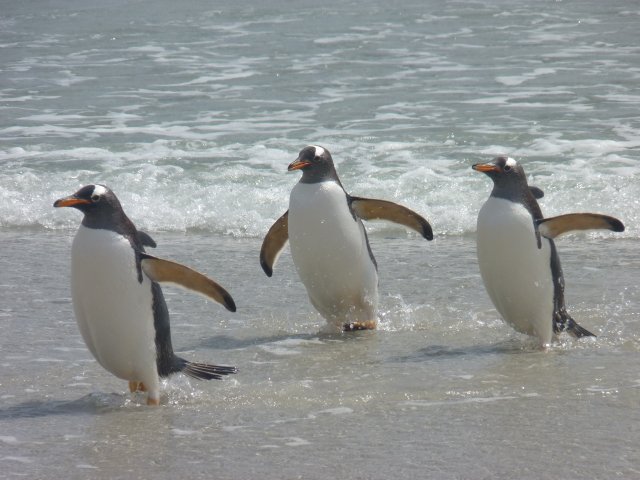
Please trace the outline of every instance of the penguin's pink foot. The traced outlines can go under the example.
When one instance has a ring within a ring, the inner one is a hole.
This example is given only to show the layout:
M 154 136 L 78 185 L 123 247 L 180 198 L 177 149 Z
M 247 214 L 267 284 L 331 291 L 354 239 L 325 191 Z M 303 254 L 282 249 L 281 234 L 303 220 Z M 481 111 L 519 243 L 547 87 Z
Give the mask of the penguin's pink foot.
M 377 322 L 374 320 L 370 320 L 361 322 L 359 321 L 347 323 L 343 324 L 343 331 L 347 332 L 351 331 L 366 330 L 375 330 L 377 326 Z
M 139 391 L 141 392 L 145 392 L 148 390 L 147 389 L 143 382 L 131 381 L 129 381 L 129 388 L 132 393 Z

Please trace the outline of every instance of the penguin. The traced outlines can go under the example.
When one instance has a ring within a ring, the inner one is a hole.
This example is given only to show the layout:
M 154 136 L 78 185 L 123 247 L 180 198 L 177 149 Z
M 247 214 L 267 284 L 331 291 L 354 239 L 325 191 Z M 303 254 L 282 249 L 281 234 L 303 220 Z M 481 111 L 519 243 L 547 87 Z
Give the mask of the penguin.
M 288 166 L 288 171 L 302 170 L 301 180 L 291 190 L 289 208 L 270 228 L 263 241 L 260 254 L 260 263 L 267 276 L 271 277 L 278 257 L 288 241 L 292 258 L 299 277 L 306 289 L 311 303 L 328 323 L 330 329 L 346 331 L 376 329 L 377 323 L 378 282 L 377 264 L 371 249 L 362 220 L 383 219 L 401 224 L 420 233 L 427 240 L 433 240 L 433 231 L 427 220 L 412 210 L 389 201 L 351 196 L 345 190 L 338 176 L 329 150 L 320 146 L 310 145 L 301 150 L 297 159 Z
M 54 207 L 74 207 L 85 215 L 72 243 L 71 280 L 73 308 L 80 332 L 88 348 L 100 365 L 117 377 L 129 381 L 130 391 L 147 391 L 147 405 L 159 405 L 160 379 L 180 371 L 195 379 L 219 379 L 225 375 L 236 373 L 235 367 L 190 362 L 174 354 L 171 341 L 169 313 L 159 283 L 169 282 L 200 293 L 222 304 L 230 311 L 236 311 L 235 303 L 229 293 L 214 281 L 186 266 L 146 254 L 144 246 L 155 247 L 155 243 L 149 235 L 138 230 L 125 213 L 116 195 L 106 185 L 86 185 L 72 195 L 55 201 Z
M 621 221 L 613 217 L 590 213 L 577 213 L 544 218 L 536 197 L 541 199 L 543 192 L 535 187 L 529 187 L 523 167 L 510 157 L 501 156 L 488 163 L 477 163 L 471 167 L 476 171 L 485 173 L 492 179 L 494 186 L 489 198 L 480 209 L 477 220 L 477 255 L 480 272 L 487 292 L 494 305 L 504 320 L 516 330 L 537 338 L 543 348 L 548 347 L 563 330 L 576 338 L 596 336 L 578 324 L 566 310 L 564 295 L 565 282 L 554 239 L 560 235 L 575 230 L 606 229 L 621 233 L 625 228 Z

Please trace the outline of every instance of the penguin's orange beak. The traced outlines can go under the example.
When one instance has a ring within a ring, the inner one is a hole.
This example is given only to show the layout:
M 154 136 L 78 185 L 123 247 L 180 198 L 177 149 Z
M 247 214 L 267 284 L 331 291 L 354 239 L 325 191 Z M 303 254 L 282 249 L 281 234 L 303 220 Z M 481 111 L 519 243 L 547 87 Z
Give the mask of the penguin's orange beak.
M 60 207 L 73 207 L 78 205 L 89 204 L 90 202 L 89 200 L 83 199 L 73 196 L 63 198 L 59 199 L 54 202 L 53 207 L 59 208 Z
M 499 169 L 496 165 L 492 163 L 488 163 L 482 164 L 478 163 L 478 164 L 471 165 L 473 170 L 485 173 L 490 172 L 495 172 L 499 171 Z
M 288 171 L 292 171 L 301 169 L 307 166 L 311 165 L 311 162 L 305 160 L 299 159 L 297 159 L 288 166 Z

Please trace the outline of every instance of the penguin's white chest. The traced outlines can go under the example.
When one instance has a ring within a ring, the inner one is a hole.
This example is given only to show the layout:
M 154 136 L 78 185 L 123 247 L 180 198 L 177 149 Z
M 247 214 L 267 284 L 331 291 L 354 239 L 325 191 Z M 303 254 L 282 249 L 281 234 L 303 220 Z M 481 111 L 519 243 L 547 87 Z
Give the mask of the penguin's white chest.
M 477 254 L 481 275 L 487 291 L 496 308 L 503 318 L 518 331 L 537 336 L 543 344 L 550 343 L 553 337 L 552 320 L 554 306 L 554 289 L 550 263 L 551 251 L 548 239 L 542 238 L 542 248 L 538 248 L 532 217 L 523 205 L 504 199 L 490 197 L 480 210 L 477 225 Z
M 151 281 L 142 273 L 142 283 L 138 281 L 134 251 L 126 238 L 114 232 L 81 226 L 74 239 L 72 247 L 72 294 L 74 310 L 80 331 L 90 351 L 102 366 L 118 377 L 129 380 L 153 382 L 157 377 L 154 319 L 152 305 Z
M 291 192 L 289 208 L 289 240 L 292 257 L 301 280 L 306 288 L 312 303 L 327 320 L 335 322 L 375 320 L 377 300 L 377 272 L 369 252 L 365 231 L 361 221 L 354 218 L 348 206 L 345 192 L 338 184 L 332 181 L 310 184 L 298 183 Z

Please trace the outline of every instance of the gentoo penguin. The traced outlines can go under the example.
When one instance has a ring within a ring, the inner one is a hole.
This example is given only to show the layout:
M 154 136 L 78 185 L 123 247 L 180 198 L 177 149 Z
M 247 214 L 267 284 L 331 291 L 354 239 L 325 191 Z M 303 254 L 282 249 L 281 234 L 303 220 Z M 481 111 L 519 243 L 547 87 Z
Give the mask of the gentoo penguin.
M 302 176 L 290 194 L 289 210 L 276 221 L 265 236 L 260 254 L 261 266 L 269 278 L 280 253 L 288 240 L 295 266 L 312 304 L 334 329 L 351 330 L 374 329 L 377 324 L 377 312 L 378 286 L 377 265 L 369 244 L 366 231 L 361 220 L 383 219 L 398 223 L 415 230 L 428 240 L 433 238 L 431 226 L 424 218 L 407 208 L 388 201 L 362 198 L 349 195 L 344 189 L 338 177 L 330 152 L 326 148 L 311 145 L 301 150 L 297 159 L 288 166 L 288 171 L 302 170 Z
M 524 170 L 513 158 L 501 156 L 488 163 L 481 163 L 471 166 L 474 170 L 485 173 L 493 180 L 494 186 L 489 198 L 480 210 L 477 221 L 477 257 L 482 278 L 489 296 L 503 319 L 518 331 L 538 338 L 542 346 L 547 347 L 561 331 L 566 331 L 576 338 L 594 335 L 576 323 L 566 310 L 564 299 L 564 280 L 559 258 L 553 238 L 572 230 L 607 229 L 619 232 L 624 230 L 623 223 L 613 217 L 589 213 L 580 213 L 544 218 L 536 199 L 542 197 L 542 191 L 534 187 L 529 188 Z
M 71 279 L 73 307 L 81 335 L 92 354 L 104 368 L 118 377 L 129 381 L 130 391 L 141 390 L 148 392 L 147 404 L 159 405 L 159 379 L 180 371 L 196 379 L 219 379 L 223 375 L 236 373 L 235 367 L 221 366 L 190 362 L 175 355 L 171 343 L 169 315 L 159 282 L 170 282 L 198 292 L 222 304 L 230 311 L 235 311 L 234 301 L 222 287 L 203 275 L 185 266 L 146 254 L 143 246 L 156 247 L 150 236 L 138 230 L 124 212 L 115 194 L 104 185 L 87 185 L 68 197 L 57 200 L 53 207 L 74 207 L 83 213 L 84 217 L 72 245 Z

